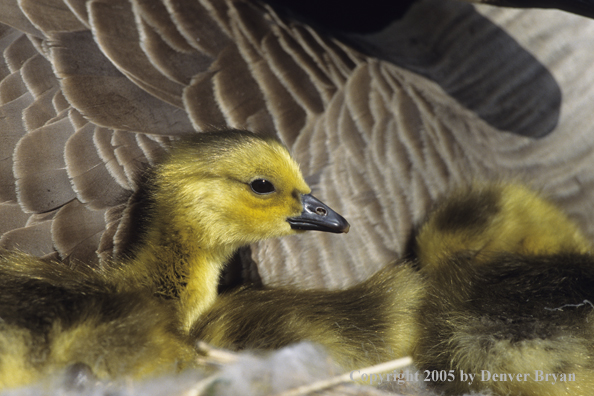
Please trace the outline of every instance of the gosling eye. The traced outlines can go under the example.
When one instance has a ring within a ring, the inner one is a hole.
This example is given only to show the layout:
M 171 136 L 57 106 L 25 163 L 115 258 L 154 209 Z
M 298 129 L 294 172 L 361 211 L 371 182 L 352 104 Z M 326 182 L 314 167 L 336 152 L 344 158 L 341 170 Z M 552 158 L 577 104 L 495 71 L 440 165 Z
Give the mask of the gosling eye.
M 250 184 L 251 189 L 257 194 L 269 194 L 275 192 L 275 188 L 273 184 L 269 181 L 264 179 L 254 179 Z

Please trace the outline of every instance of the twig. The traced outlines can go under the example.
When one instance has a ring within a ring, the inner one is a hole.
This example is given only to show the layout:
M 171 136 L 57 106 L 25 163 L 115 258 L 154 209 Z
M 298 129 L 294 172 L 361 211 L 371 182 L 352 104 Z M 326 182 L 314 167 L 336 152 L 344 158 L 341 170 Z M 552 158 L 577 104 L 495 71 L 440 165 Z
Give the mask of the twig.
M 276 396 L 300 396 L 325 389 L 339 384 L 351 381 L 351 373 L 347 373 L 324 380 L 319 381 L 309 385 L 306 385 L 295 388 L 289 390 L 275 395 Z M 405 357 L 365 368 L 359 370 L 369 374 L 373 374 L 391 371 L 412 364 L 412 359 L 409 357 Z
M 236 354 L 209 346 L 207 343 L 200 341 L 197 345 L 197 350 L 205 355 L 197 357 L 196 359 L 199 364 L 209 364 L 222 365 L 231 364 L 236 362 L 238 358 Z
M 215 374 L 204 379 L 197 383 L 190 389 L 189 389 L 182 394 L 182 396 L 199 396 L 214 382 L 218 379 L 218 374 Z

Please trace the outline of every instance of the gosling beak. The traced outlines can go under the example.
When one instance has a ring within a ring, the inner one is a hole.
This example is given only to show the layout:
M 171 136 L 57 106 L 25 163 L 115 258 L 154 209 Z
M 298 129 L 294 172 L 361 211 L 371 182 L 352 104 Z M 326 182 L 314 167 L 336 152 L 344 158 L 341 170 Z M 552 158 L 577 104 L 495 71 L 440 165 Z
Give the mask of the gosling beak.
M 474 2 L 485 3 L 499 6 L 525 8 L 554 8 L 591 18 L 594 18 L 594 0 L 470 0 Z
M 289 218 L 287 219 L 292 229 L 299 230 L 315 230 L 336 233 L 347 233 L 350 227 L 349 223 L 340 215 L 310 194 L 302 195 L 303 211 L 300 216 Z

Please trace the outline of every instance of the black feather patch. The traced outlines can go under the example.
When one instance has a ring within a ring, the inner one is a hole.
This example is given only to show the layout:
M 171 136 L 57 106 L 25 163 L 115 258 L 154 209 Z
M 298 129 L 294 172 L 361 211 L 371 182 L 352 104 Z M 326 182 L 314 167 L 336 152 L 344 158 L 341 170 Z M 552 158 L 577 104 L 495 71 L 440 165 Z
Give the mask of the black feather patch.
M 485 188 L 483 189 L 463 190 L 456 199 L 449 199 L 443 204 L 435 214 L 435 225 L 438 231 L 457 231 L 465 229 L 480 229 L 486 226 L 488 223 L 500 210 L 501 190 L 494 188 Z
M 420 339 L 415 360 L 423 370 L 453 370 L 457 373 L 461 369 L 468 373 L 505 366 L 510 358 L 505 354 L 519 352 L 529 360 L 524 364 L 526 372 L 553 364 L 558 372 L 569 372 L 578 369 L 570 352 L 572 343 L 581 345 L 589 339 L 592 327 L 589 323 L 594 316 L 594 258 L 590 255 L 570 253 L 541 256 L 527 256 L 504 253 L 492 256 L 488 261 L 478 265 L 473 260 L 474 253 L 463 253 L 449 259 L 431 274 L 427 296 L 420 310 L 419 320 L 424 332 Z M 457 377 L 455 382 L 440 384 L 449 391 L 469 390 Z M 530 356 L 550 356 L 550 362 L 530 360 Z

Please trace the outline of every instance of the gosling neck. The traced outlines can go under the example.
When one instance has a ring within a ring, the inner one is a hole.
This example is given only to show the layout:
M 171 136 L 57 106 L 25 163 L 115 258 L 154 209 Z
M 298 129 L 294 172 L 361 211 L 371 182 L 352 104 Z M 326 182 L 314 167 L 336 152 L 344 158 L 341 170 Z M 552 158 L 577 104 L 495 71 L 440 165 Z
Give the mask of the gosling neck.
M 172 215 L 170 217 L 162 216 L 154 221 L 151 228 L 147 232 L 130 263 L 125 267 L 138 270 L 138 274 L 132 276 L 144 287 L 149 287 L 154 290 L 156 295 L 161 298 L 177 300 L 178 319 L 182 329 L 188 331 L 197 318 L 212 306 L 216 298 L 220 274 L 224 266 L 237 247 L 226 245 L 222 246 L 206 242 L 201 232 L 178 216 Z

